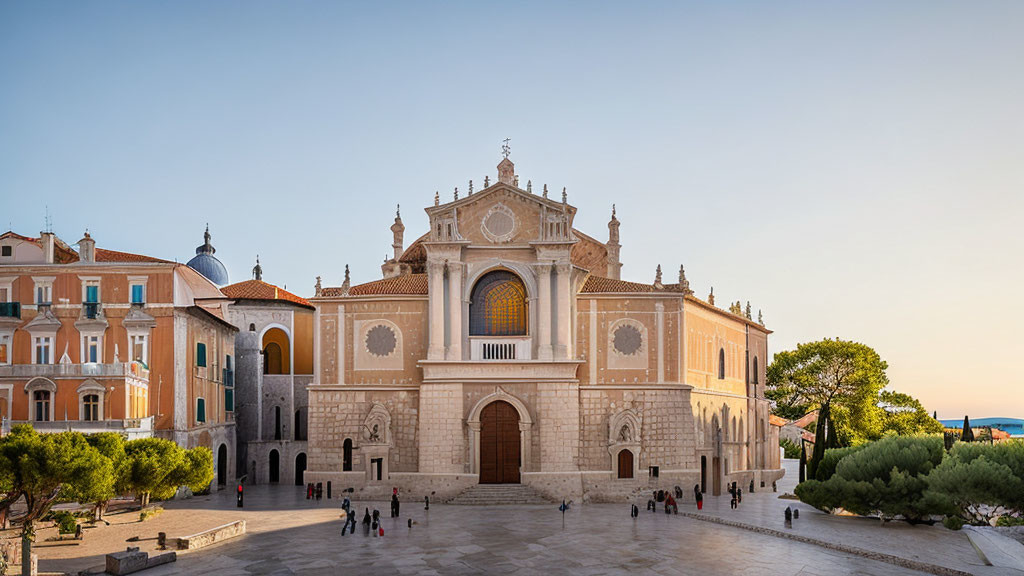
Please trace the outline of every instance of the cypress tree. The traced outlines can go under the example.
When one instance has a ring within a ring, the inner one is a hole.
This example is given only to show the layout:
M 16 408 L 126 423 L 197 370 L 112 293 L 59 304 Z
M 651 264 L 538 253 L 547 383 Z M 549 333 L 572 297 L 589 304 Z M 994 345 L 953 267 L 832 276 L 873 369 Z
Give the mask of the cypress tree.
M 961 441 L 968 442 L 973 442 L 975 438 L 974 434 L 969 422 L 968 416 L 965 415 L 962 434 L 961 437 Z
M 807 462 L 806 457 L 806 450 L 802 445 L 801 448 L 799 463 L 799 474 L 798 483 L 803 483 L 806 478 L 806 466 Z

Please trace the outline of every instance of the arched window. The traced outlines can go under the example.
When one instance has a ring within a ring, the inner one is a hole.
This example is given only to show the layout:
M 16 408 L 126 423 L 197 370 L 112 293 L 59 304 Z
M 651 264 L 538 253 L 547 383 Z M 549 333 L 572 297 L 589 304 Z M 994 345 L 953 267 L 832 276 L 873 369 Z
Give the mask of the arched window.
M 249 327 L 249 331 L 253 331 L 252 332 L 256 331 L 256 328 L 254 323 L 250 323 Z
M 352 459 L 353 443 L 351 438 L 345 438 L 343 445 L 343 471 L 347 472 L 352 470 Z
M 758 358 L 755 356 L 753 360 L 753 382 L 755 385 L 758 384 L 759 373 L 758 368 Z
M 269 329 L 263 334 L 261 345 L 263 349 L 264 361 L 264 374 L 289 374 L 291 369 L 290 362 L 290 339 L 288 334 L 280 328 L 274 327 Z
M 724 348 L 720 348 L 719 355 L 718 378 L 721 379 L 725 379 L 725 355 Z
M 294 430 L 295 440 L 299 441 L 303 441 L 307 440 L 307 436 L 305 412 L 305 408 L 300 408 L 295 411 L 294 420 Z
M 49 390 L 36 390 L 33 394 L 35 413 L 35 421 L 43 422 L 50 420 L 50 409 L 51 395 Z
M 527 295 L 525 286 L 519 277 L 509 271 L 500 270 L 487 273 L 477 282 L 472 290 L 470 308 L 470 336 L 521 336 L 527 334 Z
M 83 397 L 83 409 L 82 420 L 91 421 L 99 421 L 99 396 L 95 394 L 88 394 Z
M 281 414 L 281 410 L 280 406 L 275 406 L 275 425 L 274 440 L 281 440 L 282 434 Z

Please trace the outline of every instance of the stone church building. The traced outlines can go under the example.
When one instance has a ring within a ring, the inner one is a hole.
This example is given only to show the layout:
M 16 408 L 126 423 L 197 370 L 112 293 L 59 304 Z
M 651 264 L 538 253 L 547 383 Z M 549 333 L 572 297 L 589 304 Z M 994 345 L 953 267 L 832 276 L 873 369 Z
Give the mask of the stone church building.
M 680 266 L 678 283 L 663 283 L 660 268 L 653 284 L 620 280 L 619 224 L 613 209 L 606 243 L 573 228 L 577 208 L 568 203 L 565 190 L 556 198 L 521 187 L 508 155 L 498 166 L 497 180 L 452 201 L 427 207 L 431 229 L 405 249 L 400 214 L 392 225 L 394 256 L 383 264 L 383 279 L 353 286 L 347 276 L 342 287 L 317 287 L 314 298 L 314 383 L 308 387 L 309 425 L 307 482 L 331 481 L 336 489 L 353 487 L 358 497 L 387 495 L 396 486 L 411 498 L 450 498 L 477 484 L 521 483 L 554 500 L 621 501 L 641 491 L 679 486 L 689 495 L 694 485 L 716 494 L 730 481 L 767 487 L 781 475 L 777 428 L 771 427 L 764 391 L 768 330 L 734 304 L 729 312 L 694 296 Z

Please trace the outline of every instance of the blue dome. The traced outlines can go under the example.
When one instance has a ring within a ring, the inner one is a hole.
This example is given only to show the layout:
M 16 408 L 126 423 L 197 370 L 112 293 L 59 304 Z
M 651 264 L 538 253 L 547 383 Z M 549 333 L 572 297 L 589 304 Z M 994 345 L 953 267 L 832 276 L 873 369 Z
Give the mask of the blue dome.
M 191 259 L 187 264 L 190 268 L 194 269 L 216 285 L 221 286 L 229 285 L 229 277 L 225 266 L 213 255 L 216 251 L 210 242 L 211 238 L 208 227 L 208 225 L 204 235 L 204 244 L 196 248 L 196 256 Z

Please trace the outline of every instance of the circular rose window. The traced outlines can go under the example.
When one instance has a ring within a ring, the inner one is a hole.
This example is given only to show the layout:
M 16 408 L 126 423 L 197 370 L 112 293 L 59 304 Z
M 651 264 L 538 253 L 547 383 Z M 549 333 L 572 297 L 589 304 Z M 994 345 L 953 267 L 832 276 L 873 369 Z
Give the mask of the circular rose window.
M 640 331 L 635 327 L 625 323 L 616 329 L 613 336 L 613 344 L 616 351 L 623 355 L 630 356 L 636 354 L 640 349 L 642 345 L 642 336 Z
M 383 325 L 377 325 L 370 329 L 366 335 L 366 346 L 368 351 L 372 354 L 379 357 L 385 357 L 391 354 L 396 349 L 397 339 L 395 333 L 390 327 Z
M 481 228 L 485 236 L 493 242 L 507 242 L 513 238 L 516 228 L 516 221 L 515 216 L 511 209 L 500 203 L 490 209 L 483 219 Z

